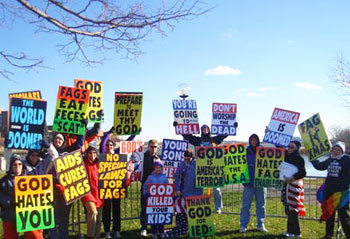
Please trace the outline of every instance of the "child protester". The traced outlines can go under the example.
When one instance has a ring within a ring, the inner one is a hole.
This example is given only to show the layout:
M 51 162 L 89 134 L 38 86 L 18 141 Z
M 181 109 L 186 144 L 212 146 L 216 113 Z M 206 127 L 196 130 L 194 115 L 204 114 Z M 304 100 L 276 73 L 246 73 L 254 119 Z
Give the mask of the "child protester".
M 149 196 L 148 191 L 148 185 L 157 183 L 158 184 L 169 184 L 168 179 L 164 173 L 163 175 L 163 163 L 159 160 L 155 160 L 153 164 L 154 169 L 153 171 L 148 177 L 145 182 L 143 186 L 143 192 L 146 198 Z M 164 238 L 164 225 L 151 225 L 152 232 L 153 236 L 154 239 L 158 238 L 158 235 L 160 235 L 160 238 Z

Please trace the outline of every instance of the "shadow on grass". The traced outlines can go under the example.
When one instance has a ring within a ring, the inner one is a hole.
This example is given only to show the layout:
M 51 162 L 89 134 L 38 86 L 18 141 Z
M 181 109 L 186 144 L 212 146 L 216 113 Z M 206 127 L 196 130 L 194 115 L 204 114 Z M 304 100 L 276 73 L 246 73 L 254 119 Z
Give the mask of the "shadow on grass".
M 254 239 L 258 238 L 263 239 L 271 239 L 286 238 L 285 236 L 281 235 L 272 234 L 266 233 L 261 233 L 257 230 L 250 230 L 246 233 L 240 233 L 239 230 L 222 230 L 224 231 L 220 231 L 215 234 L 215 237 L 220 238 L 220 237 L 227 238 L 237 238 Z

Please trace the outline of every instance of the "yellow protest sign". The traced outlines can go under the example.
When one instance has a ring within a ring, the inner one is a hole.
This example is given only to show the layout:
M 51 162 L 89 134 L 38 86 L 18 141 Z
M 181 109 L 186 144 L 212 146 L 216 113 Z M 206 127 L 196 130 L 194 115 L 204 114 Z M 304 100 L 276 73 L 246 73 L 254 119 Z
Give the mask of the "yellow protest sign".
M 280 164 L 284 161 L 285 153 L 285 148 L 257 147 L 256 157 L 255 172 L 254 187 L 258 187 L 260 188 L 264 187 L 280 189 L 283 187 L 283 182 L 279 178 L 280 173 L 279 168 Z
M 314 160 L 326 154 L 331 151 L 331 145 L 323 125 L 320 117 L 319 112 L 298 125 L 298 128 L 303 141 L 304 146 L 307 152 L 307 155 L 310 161 Z
M 67 205 L 83 197 L 88 194 L 91 190 L 87 174 L 80 151 L 81 150 L 77 150 L 72 152 L 73 153 L 66 154 L 55 159 L 54 163 L 56 171 L 58 175 L 59 179 L 59 183 L 63 186 L 64 190 L 64 197 Z
M 52 228 L 55 226 L 54 217 L 54 212 L 53 203 L 54 199 L 53 192 L 53 186 L 52 175 L 37 175 L 33 176 L 15 176 L 15 191 L 16 213 L 16 224 L 17 232 L 21 232 Z
M 115 131 L 114 133 L 118 135 L 137 135 L 140 133 L 141 121 L 142 110 L 143 98 L 143 93 L 121 92 L 116 92 L 115 96 L 114 125 Z
M 103 115 L 101 113 L 102 107 L 103 87 L 103 83 L 100 81 L 93 81 L 89 80 L 75 79 L 74 83 L 75 87 L 75 88 L 86 89 L 90 91 L 88 108 L 85 114 L 89 122 L 93 122 L 102 123 L 103 119 Z

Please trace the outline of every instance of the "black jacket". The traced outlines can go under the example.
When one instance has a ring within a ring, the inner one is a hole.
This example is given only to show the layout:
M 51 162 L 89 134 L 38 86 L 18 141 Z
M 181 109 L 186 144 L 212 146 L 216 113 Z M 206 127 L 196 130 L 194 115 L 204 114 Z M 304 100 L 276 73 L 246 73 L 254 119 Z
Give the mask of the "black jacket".
M 306 175 L 305 164 L 304 159 L 300 156 L 299 152 L 295 151 L 294 152 L 290 154 L 286 151 L 285 162 L 289 163 L 297 167 L 298 168 L 298 172 L 293 175 L 294 179 L 296 180 L 304 178 Z
M 143 185 L 147 179 L 147 178 L 153 171 L 153 164 L 155 159 L 159 159 L 159 156 L 157 155 L 153 155 L 155 156 L 150 155 L 149 151 L 148 151 L 144 153 L 143 166 L 143 172 L 141 181 Z

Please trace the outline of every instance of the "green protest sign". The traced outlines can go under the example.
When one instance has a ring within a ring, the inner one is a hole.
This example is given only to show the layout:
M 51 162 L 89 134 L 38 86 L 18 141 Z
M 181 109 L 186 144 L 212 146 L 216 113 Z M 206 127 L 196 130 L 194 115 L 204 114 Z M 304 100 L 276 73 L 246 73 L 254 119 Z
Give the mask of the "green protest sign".
M 303 141 L 304 146 L 307 152 L 307 155 L 310 161 L 314 160 L 326 154 L 331 151 L 331 145 L 323 125 L 320 117 L 319 113 L 317 113 L 300 124 L 298 126 L 299 131 Z
M 225 184 L 229 185 L 234 184 L 245 183 L 249 183 L 249 173 L 247 161 L 246 149 L 245 144 L 233 144 L 229 145 L 221 146 L 221 147 L 224 151 L 225 173 Z
M 213 236 L 215 234 L 215 230 L 213 216 L 213 210 L 210 203 L 211 199 L 210 196 L 191 196 L 191 197 L 185 197 L 187 211 L 187 215 L 189 226 L 189 234 L 190 238 L 199 237 Z
M 280 164 L 284 161 L 285 153 L 285 148 L 257 147 L 256 157 L 255 172 L 254 187 L 258 187 L 260 188 L 264 187 L 280 189 L 283 187 L 283 182 L 279 178 L 280 173 L 279 168 Z
M 224 172 L 225 164 L 223 156 L 225 151 L 221 148 L 211 147 L 196 147 L 196 180 L 195 184 L 197 188 L 216 188 L 224 186 Z
M 37 230 L 43 229 L 54 228 L 55 224 L 54 219 L 54 212 L 53 203 L 54 199 L 53 192 L 53 186 L 52 175 L 36 175 L 34 176 L 19 176 L 15 177 L 15 191 L 16 213 L 16 224 L 17 232 L 21 232 Z

